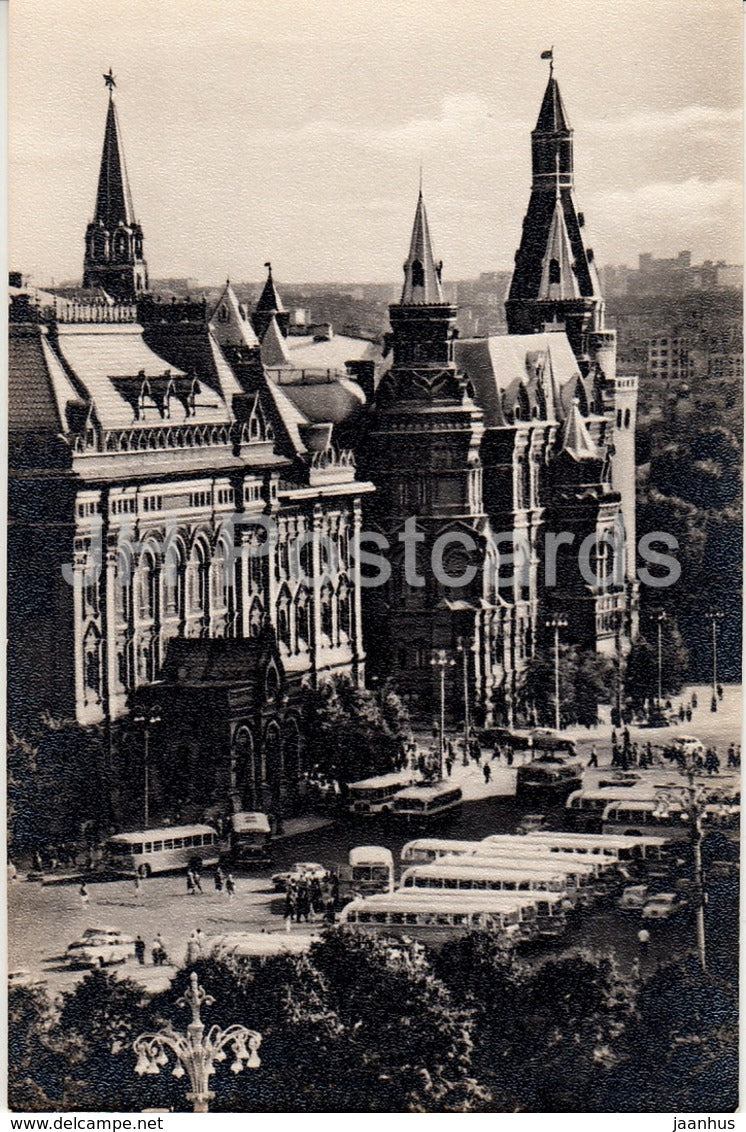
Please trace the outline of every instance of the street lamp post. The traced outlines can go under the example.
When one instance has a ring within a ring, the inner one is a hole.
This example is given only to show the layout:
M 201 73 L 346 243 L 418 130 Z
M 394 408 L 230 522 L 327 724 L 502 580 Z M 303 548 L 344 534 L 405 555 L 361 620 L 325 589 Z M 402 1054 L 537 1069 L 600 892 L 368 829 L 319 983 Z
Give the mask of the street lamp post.
M 440 713 L 439 736 L 439 777 L 443 779 L 444 763 L 445 725 L 445 676 L 446 670 L 455 664 L 454 660 L 448 656 L 445 649 L 436 649 L 430 661 L 432 666 L 439 669 L 440 679 Z
M 463 766 L 469 766 L 470 711 L 469 690 L 469 645 L 463 637 L 459 637 L 457 643 L 457 652 L 461 655 L 462 661 L 464 710 L 464 735 Z
M 623 675 L 622 652 L 621 638 L 624 616 L 621 610 L 617 610 L 614 617 L 616 668 L 616 712 L 618 721 L 620 727 L 622 722 L 622 705 L 624 700 L 623 691 Z
M 215 1095 L 209 1088 L 209 1077 L 215 1073 L 215 1063 L 227 1060 L 226 1047 L 231 1047 L 234 1058 L 230 1068 L 235 1074 L 247 1067 L 256 1070 L 260 1065 L 258 1050 L 262 1039 L 259 1033 L 239 1024 L 234 1024 L 223 1030 L 213 1025 L 206 1034 L 201 1017 L 201 1007 L 213 1005 L 214 1000 L 199 984 L 196 972 L 191 972 L 189 987 L 176 1005 L 191 1008 L 192 1020 L 184 1032 L 177 1032 L 171 1028 L 140 1034 L 133 1043 L 133 1049 L 137 1057 L 135 1072 L 139 1075 L 156 1075 L 169 1063 L 168 1052 L 173 1053 L 176 1063 L 171 1074 L 178 1079 L 188 1073 L 191 1089 L 186 1098 L 193 1102 L 193 1112 L 208 1113 L 208 1103 Z
M 161 717 L 159 712 L 156 708 L 152 708 L 146 713 L 135 716 L 133 722 L 138 725 L 143 727 L 144 736 L 143 755 L 144 772 L 143 817 L 143 826 L 146 830 L 149 826 L 150 810 L 150 787 L 149 764 L 149 741 L 151 728 L 161 723 Z
M 561 727 L 560 698 L 559 655 L 559 636 L 560 630 L 567 627 L 568 623 L 565 617 L 561 616 L 555 616 L 546 621 L 546 626 L 554 631 L 554 693 L 555 715 L 555 729 L 560 731 Z
M 712 646 L 712 687 L 711 712 L 717 712 L 718 708 L 718 651 L 717 636 L 719 625 L 723 618 L 723 612 L 716 610 L 710 610 L 706 615 L 707 620 L 711 622 Z
M 661 713 L 662 703 L 662 628 L 663 622 L 667 620 L 667 614 L 663 611 L 658 611 L 655 617 L 657 624 L 657 702 L 658 712 Z

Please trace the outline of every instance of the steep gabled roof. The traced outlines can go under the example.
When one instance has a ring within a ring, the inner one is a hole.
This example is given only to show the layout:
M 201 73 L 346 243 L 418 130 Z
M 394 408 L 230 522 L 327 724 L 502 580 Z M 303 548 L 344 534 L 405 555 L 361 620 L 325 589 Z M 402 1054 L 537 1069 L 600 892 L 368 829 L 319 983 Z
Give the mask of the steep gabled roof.
M 221 346 L 245 346 L 251 348 L 258 348 L 259 342 L 245 310 L 240 303 L 229 281 L 227 283 L 213 310 L 209 324 L 215 338 Z
M 573 255 L 563 209 L 561 197 L 557 194 L 546 247 L 542 262 L 542 270 L 537 297 L 542 300 L 579 298 L 581 293 L 576 273 L 573 269 Z
M 405 280 L 401 298 L 401 305 L 428 304 L 438 304 L 444 302 L 440 279 L 440 265 L 436 266 L 434 257 L 423 195 L 420 189 L 416 210 L 408 258 L 404 266 Z
M 580 411 L 577 398 L 575 398 L 563 426 L 562 435 L 562 449 L 576 460 L 591 459 L 599 459 L 599 452 L 591 437 Z
M 273 314 L 262 341 L 260 355 L 262 364 L 267 367 L 285 366 L 291 364 L 284 338 L 279 328 L 275 315 Z
M 100 223 L 108 232 L 116 229 L 120 222 L 126 226 L 131 226 L 136 222 L 127 173 L 119 123 L 114 99 L 110 95 L 108 107 L 94 218 L 94 223 Z

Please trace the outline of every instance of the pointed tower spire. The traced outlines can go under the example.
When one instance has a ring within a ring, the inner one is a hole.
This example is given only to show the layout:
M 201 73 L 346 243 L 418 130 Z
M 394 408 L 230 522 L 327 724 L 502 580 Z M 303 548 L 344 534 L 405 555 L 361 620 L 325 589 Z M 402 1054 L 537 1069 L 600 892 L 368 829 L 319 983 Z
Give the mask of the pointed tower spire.
M 147 289 L 147 266 L 143 258 L 143 241 L 142 230 L 135 217 L 114 93 L 116 83 L 111 69 L 103 76 L 109 96 L 102 153 L 93 221 L 87 227 L 83 287 L 101 287 L 116 298 L 125 300 L 134 298 L 140 292 Z
M 260 351 L 261 362 L 265 367 L 274 368 L 289 365 L 290 359 L 284 337 L 279 328 L 276 316 L 273 312 L 263 338 Z
M 420 187 L 408 257 L 404 265 L 405 280 L 401 300 L 402 305 L 440 304 L 444 302 L 441 285 L 441 275 L 442 263 L 436 264 L 433 253 L 422 188 Z
M 604 329 L 604 306 L 592 249 L 586 246 L 583 215 L 577 210 L 573 186 L 573 134 L 557 81 L 552 72 L 549 78 L 532 138 L 532 189 L 506 306 L 509 334 L 540 332 L 548 322 L 562 321 L 581 368 L 587 371 L 589 363 L 589 336 Z
M 264 265 L 268 272 L 266 281 L 255 308 L 252 320 L 256 333 L 261 341 L 264 336 L 274 315 L 275 315 L 279 331 L 287 337 L 289 321 L 289 313 L 285 309 L 274 282 L 271 262 L 267 261 Z

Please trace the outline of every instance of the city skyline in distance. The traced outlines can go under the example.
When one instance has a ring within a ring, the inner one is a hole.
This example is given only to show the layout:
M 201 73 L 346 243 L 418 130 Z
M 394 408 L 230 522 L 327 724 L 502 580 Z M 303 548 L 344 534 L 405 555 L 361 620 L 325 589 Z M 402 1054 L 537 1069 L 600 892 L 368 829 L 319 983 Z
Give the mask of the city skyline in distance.
M 526 7 L 517 26 L 506 5 L 472 4 L 454 29 L 451 9 L 439 3 L 414 12 L 400 4 L 342 6 L 335 0 L 263 10 L 253 0 L 216 16 L 194 2 L 146 6 L 119 0 L 102 13 L 87 3 L 17 0 L 10 27 L 10 266 L 41 282 L 81 276 L 83 233 L 92 212 L 106 104 L 102 73 L 113 67 L 135 211 L 143 227 L 151 276 L 194 276 L 201 281 L 260 278 L 267 257 L 287 284 L 350 279 L 360 283 L 398 281 L 421 164 L 436 254 L 445 261 L 444 279 L 460 280 L 510 268 L 530 186 L 530 140 L 548 73 L 539 52 L 554 45 L 556 69 L 576 141 L 576 182 L 599 263 L 628 263 L 633 248 L 667 256 L 691 247 L 694 258 L 741 262 L 741 29 L 738 8 L 722 0 L 702 10 L 694 3 L 641 5 L 637 16 L 563 1 Z M 693 38 L 703 49 L 692 58 Z

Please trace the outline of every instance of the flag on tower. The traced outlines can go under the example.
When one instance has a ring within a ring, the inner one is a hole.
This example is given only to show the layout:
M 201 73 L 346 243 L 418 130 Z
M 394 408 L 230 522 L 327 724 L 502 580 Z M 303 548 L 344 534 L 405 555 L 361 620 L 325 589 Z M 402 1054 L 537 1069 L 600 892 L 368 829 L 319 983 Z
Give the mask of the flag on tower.
M 553 60 L 553 48 L 542 52 L 540 58 L 543 60 Z

